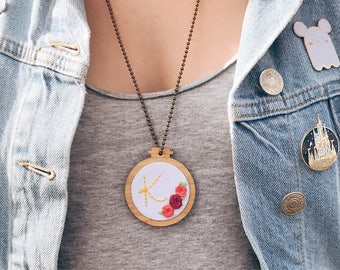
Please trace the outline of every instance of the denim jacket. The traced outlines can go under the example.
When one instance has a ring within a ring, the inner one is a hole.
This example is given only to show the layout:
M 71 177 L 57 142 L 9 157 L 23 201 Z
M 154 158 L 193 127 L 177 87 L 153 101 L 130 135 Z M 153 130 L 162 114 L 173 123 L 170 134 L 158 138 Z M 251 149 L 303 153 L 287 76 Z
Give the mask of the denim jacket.
M 301 22 L 308 28 L 318 25 L 318 21 L 324 17 L 331 23 L 331 30 L 328 34 L 338 55 L 340 54 L 340 0 L 284 0 L 250 0 L 245 17 L 233 89 L 229 103 L 229 112 L 231 123 L 235 180 L 244 229 L 263 269 L 340 269 L 340 163 L 339 158 L 329 169 L 322 171 L 311 170 L 301 158 L 300 149 L 303 135 L 315 126 L 315 118 L 318 113 L 322 121 L 339 136 L 340 130 L 340 67 L 334 67 L 319 71 L 314 68 L 307 51 L 308 43 L 304 43 L 306 38 L 294 34 L 294 22 Z M 67 183 L 71 145 L 83 107 L 85 92 L 85 78 L 89 62 L 89 42 L 90 34 L 82 0 L 63 0 L 57 1 L 35 0 L 28 1 L 12 0 L 0 0 L 0 265 L 0 269 L 56 269 L 67 206 Z M 284 85 L 283 91 L 276 95 L 269 95 L 263 89 L 259 80 L 261 72 L 270 68 L 280 74 Z M 285 214 L 281 208 L 282 200 L 293 191 L 304 195 L 304 207 L 301 212 L 290 215 Z

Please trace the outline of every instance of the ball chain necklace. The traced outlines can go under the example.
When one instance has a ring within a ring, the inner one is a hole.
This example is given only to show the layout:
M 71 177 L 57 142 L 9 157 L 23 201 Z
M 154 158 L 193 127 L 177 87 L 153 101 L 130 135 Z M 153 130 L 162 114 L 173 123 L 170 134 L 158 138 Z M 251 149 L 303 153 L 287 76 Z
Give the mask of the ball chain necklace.
M 182 163 L 170 157 L 173 153 L 170 148 L 165 146 L 174 112 L 176 101 L 188 54 L 196 21 L 200 0 L 196 0 L 194 11 L 182 61 L 172 99 L 166 125 L 160 145 L 154 129 L 144 98 L 142 94 L 131 65 L 119 31 L 110 0 L 105 0 L 119 45 L 142 108 L 154 145 L 148 153 L 152 156 L 140 162 L 132 169 L 127 178 L 125 189 L 125 196 L 128 206 L 133 214 L 140 220 L 152 226 L 166 226 L 174 224 L 183 219 L 189 212 L 194 204 L 195 194 L 195 186 L 194 181 L 190 173 Z

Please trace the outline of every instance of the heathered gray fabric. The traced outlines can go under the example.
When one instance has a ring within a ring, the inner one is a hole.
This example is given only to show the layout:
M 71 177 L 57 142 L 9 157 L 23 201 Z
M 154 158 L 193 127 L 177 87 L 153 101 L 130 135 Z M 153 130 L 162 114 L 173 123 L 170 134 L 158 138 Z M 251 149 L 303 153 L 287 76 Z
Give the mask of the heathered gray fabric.
M 59 269 L 182 269 L 259 269 L 257 260 L 243 231 L 234 186 L 229 128 L 227 113 L 227 101 L 234 73 L 234 63 L 203 80 L 184 87 L 179 93 L 174 116 L 167 143 L 175 153 L 174 158 L 186 165 L 194 177 L 197 191 L 194 207 L 186 218 L 175 225 L 160 228 L 147 225 L 135 218 L 125 203 L 124 190 L 126 178 L 131 169 L 140 161 L 149 157 L 147 152 L 153 144 L 139 102 L 134 95 L 106 94 L 88 90 L 85 106 L 72 148 L 70 177 L 68 185 L 69 193 L 69 204 L 59 261 Z M 172 91 L 144 95 L 158 135 L 163 132 L 170 105 Z

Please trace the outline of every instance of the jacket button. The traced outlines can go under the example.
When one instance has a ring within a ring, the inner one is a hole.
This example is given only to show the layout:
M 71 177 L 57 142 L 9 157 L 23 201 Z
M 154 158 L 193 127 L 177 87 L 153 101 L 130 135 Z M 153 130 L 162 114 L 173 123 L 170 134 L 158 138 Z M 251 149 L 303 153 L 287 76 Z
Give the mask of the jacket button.
M 281 202 L 281 209 L 285 215 L 295 215 L 301 212 L 305 206 L 306 200 L 305 201 L 305 197 L 302 193 L 298 192 L 292 192 L 284 196 L 284 197 Z
M 277 95 L 281 93 L 284 85 L 282 76 L 274 69 L 269 68 L 269 69 L 264 70 L 260 75 L 259 81 L 262 88 L 267 94 L 272 95 Z

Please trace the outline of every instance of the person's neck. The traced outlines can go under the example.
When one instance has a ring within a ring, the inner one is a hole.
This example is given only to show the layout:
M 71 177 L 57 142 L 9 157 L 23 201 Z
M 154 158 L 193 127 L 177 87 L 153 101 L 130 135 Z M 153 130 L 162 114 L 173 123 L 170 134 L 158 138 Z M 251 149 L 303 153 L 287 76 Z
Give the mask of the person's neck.
M 112 2 L 113 9 L 127 53 L 138 82 L 143 93 L 159 91 L 174 88 L 177 78 L 185 48 L 194 7 L 196 1 L 156 1 L 152 0 L 140 1 L 135 0 L 131 1 L 116 0 Z M 197 20 L 188 59 L 182 81 L 183 85 L 199 79 L 222 67 L 225 63 L 237 53 L 243 18 L 247 1 L 233 1 L 217 0 L 215 1 L 202 1 Z M 87 77 L 87 83 L 93 87 L 112 92 L 135 93 L 134 88 L 116 38 L 106 6 L 105 1 L 97 1 L 85 0 L 88 19 L 92 34 L 91 39 L 91 62 Z

